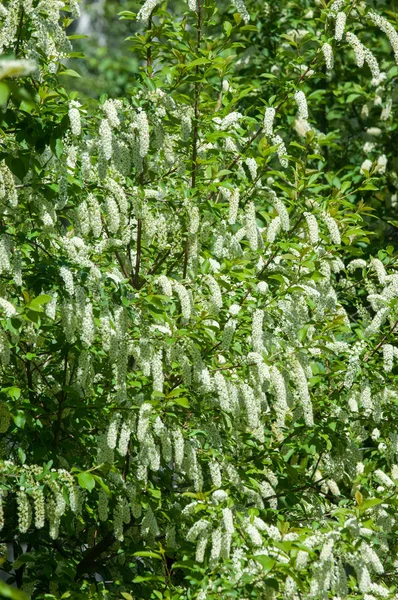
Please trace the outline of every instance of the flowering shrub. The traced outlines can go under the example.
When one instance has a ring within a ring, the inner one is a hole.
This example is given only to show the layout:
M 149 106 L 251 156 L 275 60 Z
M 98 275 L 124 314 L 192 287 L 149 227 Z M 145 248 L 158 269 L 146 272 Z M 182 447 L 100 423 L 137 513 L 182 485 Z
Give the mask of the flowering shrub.
M 141 22 L 142 30 L 129 41 L 142 67 L 131 97 L 93 102 L 61 87 L 66 77 L 78 75 L 64 63 L 74 52 L 65 28 L 80 10 L 75 2 L 13 0 L 0 6 L 0 45 L 9 58 L 1 61 L 0 232 L 0 354 L 2 381 L 0 392 L 0 519 L 3 569 L 27 597 L 215 599 L 220 598 L 395 598 L 397 577 L 398 391 L 396 386 L 398 270 L 392 245 L 372 253 L 368 229 L 370 205 L 386 196 L 389 147 L 367 140 L 370 156 L 379 151 L 378 159 L 362 161 L 354 139 L 341 148 L 327 112 L 326 83 L 333 89 L 336 65 L 354 53 L 357 66 L 367 70 L 361 90 L 382 110 L 378 117 L 390 131 L 398 35 L 388 20 L 363 2 L 316 2 L 301 19 L 313 30 L 285 28 L 304 3 L 288 2 L 275 24 L 275 37 L 260 51 L 273 8 L 254 3 L 191 0 L 174 8 L 155 0 L 146 0 L 137 13 L 123 11 L 122 18 Z M 384 138 L 373 123 L 365 136 Z

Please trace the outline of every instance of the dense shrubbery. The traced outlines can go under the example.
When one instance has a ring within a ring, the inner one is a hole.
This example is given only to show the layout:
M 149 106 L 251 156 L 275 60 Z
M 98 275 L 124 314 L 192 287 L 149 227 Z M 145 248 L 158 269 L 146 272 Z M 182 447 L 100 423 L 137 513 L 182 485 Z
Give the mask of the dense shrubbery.
M 67 78 L 78 75 L 67 63 L 75 54 L 65 30 L 80 11 L 76 2 L 14 0 L 0 5 L 0 44 L 5 56 L 0 65 L 0 230 L 0 360 L 0 470 L 2 569 L 16 589 L 0 587 L 9 597 L 152 599 L 281 598 L 395 598 L 397 585 L 398 400 L 395 338 L 398 327 L 398 275 L 394 245 L 380 245 L 371 234 L 377 215 L 394 224 L 397 180 L 394 150 L 398 35 L 382 14 L 388 3 L 289 1 L 278 6 L 193 0 L 176 7 L 149 0 L 136 13 L 122 11 L 122 19 L 140 23 L 140 32 L 128 41 L 140 67 L 128 97 L 97 101 L 62 88 Z

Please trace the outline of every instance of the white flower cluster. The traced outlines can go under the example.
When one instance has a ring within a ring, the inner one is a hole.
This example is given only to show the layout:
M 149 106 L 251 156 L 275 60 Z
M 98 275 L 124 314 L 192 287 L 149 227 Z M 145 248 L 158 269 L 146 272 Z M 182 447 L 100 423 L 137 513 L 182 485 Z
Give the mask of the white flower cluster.
M 249 157 L 245 161 L 250 173 L 251 177 L 253 181 L 256 179 L 257 175 L 257 163 L 255 158 Z
M 276 216 L 271 222 L 268 227 L 267 232 L 266 238 L 268 243 L 272 243 L 275 241 L 276 237 L 279 232 L 281 228 L 281 220 L 279 216 Z
M 81 121 L 79 109 L 81 105 L 78 101 L 71 101 L 69 105 L 69 109 L 68 113 L 71 127 L 71 131 L 73 135 L 78 136 L 81 134 Z
M 32 516 L 32 510 L 30 505 L 29 500 L 24 487 L 21 487 L 17 493 L 18 517 L 18 528 L 21 533 L 26 533 L 30 527 Z
M 395 347 L 390 344 L 385 344 L 382 349 L 383 351 L 383 362 L 384 370 L 386 373 L 390 373 L 392 371 L 393 367 L 394 358 L 398 358 L 398 348 Z
M 298 111 L 298 118 L 300 119 L 307 120 L 308 118 L 308 109 L 306 97 L 304 93 L 300 90 L 295 93 L 294 97 L 297 105 Z
M 360 173 L 364 175 L 366 175 L 366 172 L 370 173 L 372 169 L 373 165 L 373 163 L 371 160 L 367 159 L 365 159 L 361 165 L 360 169 Z
M 264 128 L 264 132 L 266 136 L 271 138 L 273 135 L 273 126 L 276 110 L 272 107 L 267 107 L 265 111 L 264 118 L 263 126 Z
M 149 130 L 149 125 L 146 113 L 141 110 L 136 117 L 136 124 L 138 129 L 139 143 L 139 154 L 142 159 L 148 154 L 149 150 L 150 139 Z
M 252 201 L 247 204 L 245 216 L 246 225 L 245 228 L 246 235 L 248 239 L 250 247 L 252 251 L 256 251 L 258 247 L 258 230 L 257 226 L 256 217 L 255 205 Z
M 398 34 L 394 28 L 388 20 L 371 10 L 367 13 L 367 17 L 388 36 L 390 42 L 394 52 L 396 62 L 398 65 Z
M 102 107 L 109 123 L 112 128 L 117 128 L 120 126 L 120 122 L 117 111 L 121 104 L 118 100 L 107 99 Z
M 343 12 L 338 12 L 337 17 L 336 15 L 335 30 L 335 40 L 337 41 L 341 41 L 343 37 L 346 23 L 347 15 Z
M 339 229 L 337 224 L 334 218 L 327 212 L 322 212 L 322 218 L 329 232 L 332 244 L 339 245 L 341 244 L 341 238 Z
M 230 412 L 230 403 L 228 387 L 225 379 L 221 372 L 217 371 L 214 376 L 215 387 L 217 391 L 219 399 L 220 408 L 226 412 Z
M 392 113 L 392 109 L 393 103 L 391 96 L 386 101 L 384 106 L 383 106 L 380 118 L 381 121 L 386 121 L 390 119 Z
M 378 157 L 375 169 L 375 172 L 380 174 L 384 174 L 386 171 L 388 160 L 385 154 L 383 154 Z
M 13 304 L 4 298 L 0 298 L 0 311 L 2 311 L 7 318 L 9 318 L 13 316 L 17 313 L 17 311 Z
M 242 118 L 242 114 L 238 112 L 231 112 L 219 122 L 219 129 L 223 131 L 234 125 L 236 125 Z
M 335 16 L 342 9 L 345 4 L 345 0 L 335 0 L 331 5 L 329 9 L 330 13 Z
M 277 419 L 277 424 L 279 427 L 283 427 L 285 423 L 285 418 L 288 411 L 287 398 L 286 388 L 285 381 L 283 377 L 278 368 L 273 364 L 270 369 L 270 375 L 275 395 L 275 400 L 274 407 Z
M 151 364 L 151 368 L 153 380 L 153 390 L 162 394 L 163 390 L 164 376 L 163 372 L 162 351 L 161 349 L 153 353 Z
M 222 339 L 221 347 L 224 351 L 229 349 L 236 329 L 237 324 L 236 320 L 231 318 L 227 322 L 224 327 Z
M 289 214 L 283 202 L 278 198 L 273 191 L 271 195 L 272 197 L 272 201 L 278 213 L 282 230 L 289 231 L 290 227 L 290 221 Z
M 379 479 L 382 483 L 384 485 L 388 488 L 395 488 L 396 486 L 393 480 L 380 469 L 376 469 L 374 472 L 375 477 Z
M 176 281 L 173 281 L 173 287 L 176 292 L 181 304 L 181 312 L 184 319 L 188 321 L 191 316 L 191 304 L 190 297 L 186 288 L 180 283 Z
M 288 166 L 288 160 L 285 156 L 287 152 L 285 144 L 282 138 L 278 135 L 274 135 L 272 138 L 272 144 L 276 146 L 277 146 L 277 153 L 279 160 L 280 163 L 283 168 L 287 168 Z
M 223 303 L 222 294 L 218 283 L 212 275 L 206 275 L 205 280 L 206 285 L 208 286 L 211 294 L 210 301 L 211 301 L 211 305 L 214 311 L 217 312 L 222 309 Z
M 236 223 L 239 207 L 239 201 L 240 197 L 239 188 L 234 188 L 232 191 L 226 188 L 221 188 L 222 193 L 229 201 L 229 214 L 228 223 L 232 225 Z
M 263 350 L 263 330 L 264 312 L 261 308 L 254 311 L 252 325 L 252 337 L 251 339 L 252 343 L 253 351 L 261 354 Z
M 367 267 L 367 264 L 365 260 L 361 259 L 353 259 L 347 266 L 347 270 L 349 273 L 353 272 L 357 269 L 363 269 Z
M 93 316 L 93 310 L 91 302 L 87 301 L 86 304 L 82 320 L 81 339 L 83 345 L 87 348 L 91 346 L 93 342 L 95 334 L 95 326 Z
M 108 119 L 103 119 L 100 124 L 99 131 L 99 136 L 101 143 L 101 150 L 106 161 L 108 161 L 112 158 L 113 150 L 113 136 L 111 128 Z
M 384 574 L 384 568 L 381 562 L 379 557 L 375 551 L 370 545 L 365 542 L 362 542 L 360 548 L 360 552 L 366 566 L 371 568 L 375 573 L 380 574 Z
M 304 216 L 306 220 L 309 234 L 310 242 L 313 245 L 317 245 L 319 242 L 319 230 L 318 223 L 316 217 L 312 214 L 308 212 L 304 212 Z
M 139 11 L 137 15 L 137 20 L 142 22 L 146 25 L 148 25 L 149 19 L 151 15 L 154 10 L 161 2 L 161 0 L 146 0 L 145 2 Z
M 236 9 L 242 18 L 246 23 L 250 21 L 250 16 L 248 12 L 245 4 L 243 0 L 232 0 L 233 3 Z
M 309 427 L 312 427 L 314 424 L 312 404 L 308 388 L 308 384 L 306 375 L 304 369 L 298 359 L 294 361 L 294 369 L 295 381 L 299 398 L 303 411 L 305 424 Z
M 0 200 L 6 201 L 11 207 L 16 208 L 18 205 L 18 195 L 13 175 L 9 168 L 4 162 L 0 162 Z M 9 238 L 6 236 L 2 236 L 1 241 L 0 250 L 3 254 L 3 252 L 9 252 Z M 0 257 L 0 268 L 2 261 L 2 257 Z
M 361 67 L 364 65 L 365 57 L 365 48 L 356 35 L 350 32 L 347 32 L 346 39 L 350 46 L 353 48 L 356 60 L 357 67 Z
M 334 64 L 334 59 L 333 50 L 330 44 L 325 42 L 322 46 L 322 50 L 324 58 L 327 71 L 329 71 L 333 70 Z

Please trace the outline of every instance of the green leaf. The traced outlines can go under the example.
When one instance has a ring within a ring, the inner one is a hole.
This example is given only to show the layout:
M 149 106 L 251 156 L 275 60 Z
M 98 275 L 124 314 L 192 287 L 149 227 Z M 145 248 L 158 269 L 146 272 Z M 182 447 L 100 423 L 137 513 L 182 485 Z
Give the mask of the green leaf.
M 148 581 L 155 581 L 164 583 L 165 579 L 164 577 L 153 575 L 149 575 L 151 576 L 137 576 L 133 579 L 132 583 L 142 583 Z
M 361 510 L 365 510 L 372 507 L 382 503 L 383 502 L 385 502 L 385 500 L 377 498 L 373 498 L 369 499 L 366 499 L 362 501 L 361 506 Z
M 151 551 L 139 551 L 134 553 L 133 552 L 133 556 L 142 557 L 146 557 L 155 558 L 161 560 L 162 558 L 163 557 L 159 554 Z
M 231 23 L 228 21 L 224 21 L 223 26 L 223 28 L 227 36 L 228 37 L 229 37 L 233 28 Z
M 6 583 L 1 580 L 0 581 L 0 593 L 3 598 L 8 598 L 12 600 L 29 600 L 28 596 L 23 592 L 15 588 L 12 588 L 6 584 Z
M 190 408 L 190 404 L 188 398 L 184 397 L 176 397 L 178 398 L 173 398 L 173 403 L 185 408 L 189 409 Z
M 66 76 L 74 77 L 79 78 L 82 76 L 74 70 L 72 69 L 67 69 L 59 73 L 59 75 Z
M 272 570 L 277 561 L 269 556 L 265 555 L 256 555 L 252 557 L 256 560 L 256 561 L 260 563 L 263 568 L 264 574 L 266 574 Z
M 79 473 L 77 477 L 78 479 L 79 485 L 84 489 L 86 489 L 90 491 L 95 487 L 95 478 L 91 474 L 87 472 L 82 472 L 84 473 Z
M 4 82 L 0 82 L 0 105 L 2 105 L 6 104 L 10 94 L 10 89 L 8 85 Z
M 203 65 L 208 64 L 211 62 L 210 60 L 203 57 L 196 59 L 184 66 L 189 69 L 193 67 Z
M 106 483 L 105 483 L 101 477 L 95 474 L 91 475 L 94 479 L 102 488 L 107 494 L 110 494 L 110 490 Z
M 359 191 L 373 190 L 378 191 L 376 190 L 380 189 L 372 184 L 369 183 L 364 186 L 359 188 Z
M 20 459 L 22 465 L 23 464 L 24 464 L 26 460 L 26 455 L 24 451 L 20 446 L 18 449 L 18 455 Z
M 23 411 L 19 410 L 18 410 L 16 414 L 13 417 L 15 425 L 19 428 L 22 429 L 24 428 L 26 421 L 26 417 Z
M 38 312 L 43 312 L 43 310 L 42 305 L 47 303 L 52 300 L 52 296 L 44 294 L 34 298 L 27 306 L 28 309 L 31 310 Z
M 3 392 L 7 393 L 7 395 L 16 400 L 17 400 L 20 398 L 21 392 L 20 388 L 19 388 L 15 386 L 11 386 L 11 387 L 2 389 Z

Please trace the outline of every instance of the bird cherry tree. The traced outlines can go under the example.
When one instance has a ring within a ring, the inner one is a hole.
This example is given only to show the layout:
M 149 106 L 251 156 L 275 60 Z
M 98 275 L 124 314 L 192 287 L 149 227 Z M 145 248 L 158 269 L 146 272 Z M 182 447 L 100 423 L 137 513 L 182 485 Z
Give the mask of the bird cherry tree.
M 395 335 L 398 328 L 396 251 L 390 246 L 373 251 L 368 224 L 373 200 L 389 195 L 388 132 L 392 135 L 398 35 L 387 17 L 370 3 L 346 0 L 284 3 L 283 11 L 260 2 L 193 0 L 176 4 L 147 0 L 135 12 L 123 11 L 121 17 L 140 27 L 127 41 L 142 65 L 127 97 L 94 100 L 65 89 L 64 81 L 79 74 L 67 67 L 74 53 L 68 26 L 80 13 L 75 1 L 11 0 L 0 5 L 0 101 L 0 361 L 0 469 L 2 572 L 10 587 L 2 583 L 0 591 L 10 598 L 219 599 L 278 598 L 396 598 L 397 570 L 398 403 Z M 340 145 L 335 117 L 357 77 L 371 123 L 362 137 L 351 139 L 362 121 L 342 120 L 345 144 Z M 358 148 L 361 141 L 373 144 L 364 163 Z

